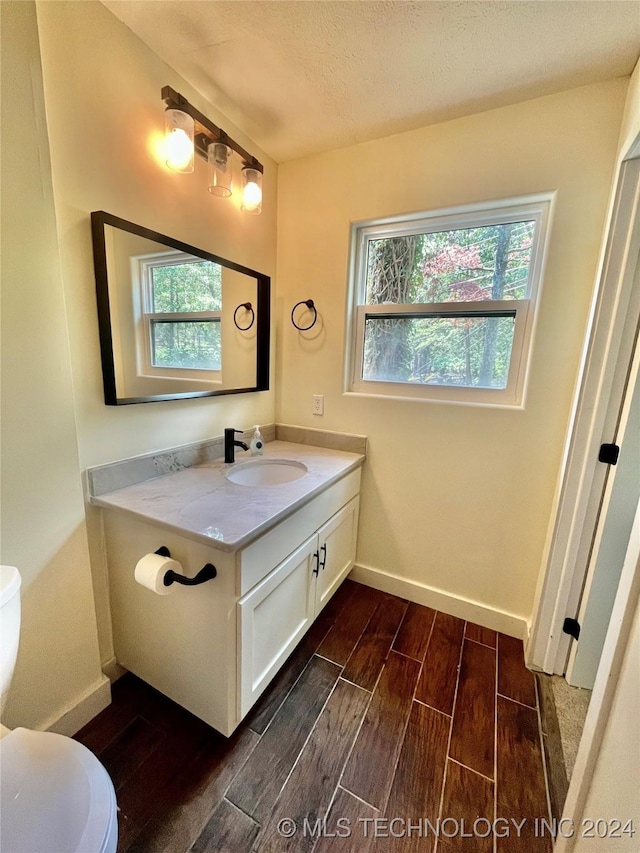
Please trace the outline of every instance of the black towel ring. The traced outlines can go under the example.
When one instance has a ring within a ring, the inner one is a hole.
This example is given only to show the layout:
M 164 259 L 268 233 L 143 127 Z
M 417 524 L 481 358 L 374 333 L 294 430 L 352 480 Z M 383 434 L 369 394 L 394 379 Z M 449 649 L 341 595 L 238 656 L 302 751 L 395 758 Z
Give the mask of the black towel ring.
M 301 331 L 306 331 L 312 328 L 315 324 L 317 320 L 317 310 L 312 299 L 302 300 L 295 304 L 291 312 L 291 321 L 295 328 Z M 301 326 L 297 324 L 294 318 L 294 313 L 300 305 L 305 305 L 309 310 L 313 312 L 313 321 L 307 326 Z
M 233 317 L 234 323 L 238 329 L 242 331 L 246 331 L 250 329 L 253 325 L 255 320 L 255 313 L 253 308 L 251 302 L 245 302 L 247 303 L 242 303 L 236 307 Z M 240 326 L 237 320 L 237 312 L 242 308 L 251 313 L 251 319 L 248 325 L 245 327 Z

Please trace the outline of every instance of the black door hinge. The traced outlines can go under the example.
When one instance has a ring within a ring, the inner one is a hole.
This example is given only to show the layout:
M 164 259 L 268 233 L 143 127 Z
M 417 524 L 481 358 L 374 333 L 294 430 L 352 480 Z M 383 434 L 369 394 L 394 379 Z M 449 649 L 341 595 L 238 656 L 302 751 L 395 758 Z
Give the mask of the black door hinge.
M 581 628 L 579 623 L 576 619 L 570 618 L 565 618 L 563 625 L 563 632 L 571 636 L 573 639 L 578 640 L 579 638 Z
M 617 464 L 620 451 L 620 447 L 615 444 L 604 443 L 600 447 L 598 460 L 606 464 L 616 465 Z

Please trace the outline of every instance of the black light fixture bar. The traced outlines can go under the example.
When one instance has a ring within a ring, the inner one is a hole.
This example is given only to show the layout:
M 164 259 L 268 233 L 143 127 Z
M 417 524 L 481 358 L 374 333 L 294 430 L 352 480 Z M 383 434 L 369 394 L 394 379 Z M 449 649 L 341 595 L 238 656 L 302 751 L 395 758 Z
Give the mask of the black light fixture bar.
M 196 152 L 206 160 L 208 159 L 208 145 L 214 142 L 224 143 L 237 153 L 243 160 L 245 165 L 262 173 L 264 169 L 262 164 L 254 157 L 197 109 L 188 102 L 186 98 L 168 86 L 164 86 L 161 91 L 161 96 L 168 108 L 180 110 L 193 118 L 195 123 L 194 142 Z

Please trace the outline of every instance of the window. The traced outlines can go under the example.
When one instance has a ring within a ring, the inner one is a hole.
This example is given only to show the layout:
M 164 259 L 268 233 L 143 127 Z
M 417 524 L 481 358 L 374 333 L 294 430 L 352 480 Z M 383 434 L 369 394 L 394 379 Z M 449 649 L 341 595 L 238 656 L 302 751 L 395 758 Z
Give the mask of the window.
M 352 231 L 352 285 L 351 330 L 348 359 L 348 392 L 458 402 L 522 406 L 537 299 L 539 292 L 551 197 L 547 195 L 452 211 L 356 224 Z
M 139 352 L 142 371 L 148 375 L 170 375 L 180 379 L 198 377 L 204 371 L 219 373 L 222 369 L 221 356 L 222 271 L 219 265 L 182 252 L 169 252 L 160 254 L 139 256 L 134 260 L 138 265 L 138 279 L 141 290 L 141 330 Z

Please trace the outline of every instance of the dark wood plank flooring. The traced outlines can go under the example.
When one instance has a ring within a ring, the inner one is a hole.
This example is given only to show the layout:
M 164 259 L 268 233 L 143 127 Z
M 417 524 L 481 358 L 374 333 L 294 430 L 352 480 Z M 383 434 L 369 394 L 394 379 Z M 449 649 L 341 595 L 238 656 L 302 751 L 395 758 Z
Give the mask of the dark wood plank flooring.
M 113 779 L 119 806 L 119 852 L 206 853 L 327 853 L 407 851 L 430 853 L 549 853 L 553 843 L 539 831 L 549 817 L 535 680 L 524 666 L 521 641 L 346 580 L 239 729 L 229 740 L 129 673 L 113 685 L 113 703 L 75 736 L 98 755 Z

